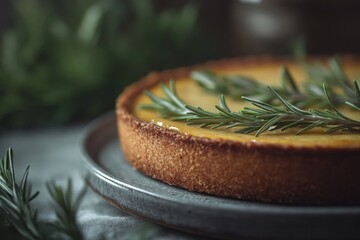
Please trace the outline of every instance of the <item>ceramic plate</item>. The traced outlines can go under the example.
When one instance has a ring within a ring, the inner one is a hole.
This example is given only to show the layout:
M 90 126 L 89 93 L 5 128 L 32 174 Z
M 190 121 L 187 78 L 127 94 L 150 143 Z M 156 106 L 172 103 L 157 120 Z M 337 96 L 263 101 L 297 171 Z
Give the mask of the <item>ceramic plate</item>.
M 190 192 L 183 189 L 171 186 L 143 175 L 129 165 L 121 151 L 117 137 L 115 114 L 108 114 L 89 125 L 85 131 L 82 145 L 84 164 L 89 186 L 96 192 L 112 204 L 130 213 L 170 227 L 207 236 L 235 239 L 243 238 L 250 239 L 268 238 L 275 239 L 354 239 L 360 237 L 360 206 L 291 206 L 261 203 L 222 198 L 208 195 Z

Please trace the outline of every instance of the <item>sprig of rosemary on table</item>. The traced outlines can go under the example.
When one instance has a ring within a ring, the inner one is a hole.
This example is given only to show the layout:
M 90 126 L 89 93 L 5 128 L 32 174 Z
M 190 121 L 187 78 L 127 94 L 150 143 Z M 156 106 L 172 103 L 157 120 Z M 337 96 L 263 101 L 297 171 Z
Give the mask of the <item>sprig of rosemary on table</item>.
M 56 210 L 56 216 L 57 218 L 55 222 L 50 224 L 59 232 L 71 239 L 83 239 L 82 234 L 78 226 L 76 221 L 76 217 L 77 211 L 84 196 L 86 192 L 86 188 L 83 188 L 77 196 L 73 199 L 73 190 L 72 181 L 68 180 L 66 188 L 62 188 L 62 187 L 53 182 L 48 183 L 47 186 L 48 191 L 55 204 Z
M 27 181 L 29 170 L 29 165 L 26 169 L 22 179 L 20 185 L 16 184 L 13 162 L 13 152 L 10 148 L 6 153 L 4 160 L 1 160 L 0 169 L 0 205 L 6 215 L 7 219 L 16 229 L 20 234 L 29 239 L 44 239 L 44 238 L 37 221 L 37 214 L 30 206 L 30 201 L 34 199 L 39 193 L 39 192 L 32 194 L 30 186 Z
M 318 61 L 312 64 L 305 62 L 302 63 L 308 79 L 302 83 L 302 88 L 298 86 L 289 70 L 286 66 L 281 66 L 280 77 L 280 86 L 271 86 L 275 91 L 289 102 L 294 105 L 302 108 L 317 105 L 322 107 L 326 106 L 328 102 L 324 94 L 323 87 L 323 82 L 333 87 L 327 90 L 332 97 L 332 103 L 337 106 L 342 105 L 347 101 L 354 101 L 356 93 L 351 83 L 346 75 L 338 58 L 335 57 L 330 59 L 326 65 Z M 192 79 L 198 83 L 201 87 L 210 92 L 216 94 L 223 94 L 230 97 L 240 99 L 244 96 L 271 104 L 282 104 L 276 96 L 268 88 L 266 84 L 257 81 L 251 77 L 239 75 L 221 77 L 210 71 L 194 71 L 191 75 Z M 360 100 L 355 100 L 356 104 L 360 105 Z
M 360 121 L 348 117 L 338 110 L 330 98 L 330 93 L 328 87 L 323 83 L 323 92 L 331 110 L 318 110 L 312 109 L 308 110 L 304 110 L 292 104 L 277 93 L 272 87 L 268 87 L 268 91 L 282 104 L 279 107 L 262 101 L 247 97 L 242 97 L 243 100 L 251 103 L 254 107 L 244 107 L 241 111 L 234 112 L 227 106 L 224 95 L 219 96 L 220 103 L 216 106 L 217 112 L 211 112 L 198 107 L 188 105 L 182 100 L 177 95 L 174 82 L 170 80 L 170 88 L 162 84 L 161 87 L 166 97 L 160 98 L 149 91 L 145 89 L 145 93 L 152 101 L 152 103 L 140 105 L 142 109 L 152 110 L 160 113 L 161 117 L 168 118 L 175 121 L 183 121 L 190 125 L 197 125 L 214 129 L 222 127 L 229 128 L 236 128 L 235 132 L 246 134 L 253 133 L 257 136 L 267 131 L 281 130 L 282 131 L 293 128 L 298 128 L 297 134 L 301 134 L 315 128 L 324 128 L 327 133 L 331 133 L 339 131 L 360 131 Z M 356 97 L 355 101 L 360 101 L 360 89 L 359 85 L 356 81 L 354 84 L 354 90 Z M 355 110 L 360 112 L 360 107 L 352 102 L 345 102 L 345 104 Z
M 77 226 L 76 219 L 77 210 L 85 191 L 85 188 L 73 201 L 73 191 L 71 181 L 69 180 L 67 187 L 63 188 L 53 183 L 48 183 L 48 189 L 52 199 L 56 206 L 56 222 L 48 224 L 39 222 L 37 218 L 37 212 L 30 207 L 30 202 L 38 196 L 39 192 L 32 193 L 31 186 L 28 182 L 29 166 L 25 170 L 20 184 L 16 183 L 13 161 L 13 152 L 10 148 L 6 153 L 4 159 L 1 159 L 0 166 L 0 209 L 2 209 L 3 219 L 9 222 L 16 230 L 20 234 L 27 239 L 35 240 L 44 239 L 57 239 L 61 236 L 66 236 L 70 239 L 83 240 L 81 232 Z

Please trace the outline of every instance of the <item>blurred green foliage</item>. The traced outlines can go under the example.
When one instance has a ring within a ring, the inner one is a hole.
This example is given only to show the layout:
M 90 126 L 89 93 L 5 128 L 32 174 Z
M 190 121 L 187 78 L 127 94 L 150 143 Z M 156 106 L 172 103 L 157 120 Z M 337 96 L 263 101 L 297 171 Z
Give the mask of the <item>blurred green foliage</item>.
M 218 56 L 218 51 L 208 34 L 204 33 L 198 22 L 196 5 L 186 5 L 180 9 L 156 12 L 151 0 L 60 0 L 14 0 L 15 18 L 14 26 L 2 34 L 0 56 L 0 129 L 11 128 L 54 125 L 93 118 L 105 111 L 113 109 L 117 96 L 125 86 L 152 71 L 187 64 L 191 64 Z

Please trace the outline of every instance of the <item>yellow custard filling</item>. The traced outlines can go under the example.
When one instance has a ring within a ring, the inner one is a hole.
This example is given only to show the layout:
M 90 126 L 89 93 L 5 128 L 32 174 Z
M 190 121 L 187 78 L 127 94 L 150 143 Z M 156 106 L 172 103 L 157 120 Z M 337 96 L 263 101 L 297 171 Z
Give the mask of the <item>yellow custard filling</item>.
M 142 94 L 135 100 L 133 107 L 133 112 L 139 119 L 189 135 L 208 138 L 225 139 L 243 142 L 262 144 L 273 144 L 286 146 L 305 147 L 355 148 L 360 148 L 360 136 L 359 132 L 349 133 L 340 133 L 326 134 L 323 129 L 319 129 L 308 132 L 301 135 L 295 135 L 296 130 L 280 132 L 266 132 L 256 138 L 253 134 L 249 135 L 235 133 L 230 129 L 220 129 L 212 130 L 195 126 L 190 126 L 183 122 L 172 121 L 159 117 L 158 112 L 140 109 L 138 104 L 147 104 L 151 102 L 146 95 Z M 216 111 L 215 106 L 219 101 L 217 96 L 206 92 L 192 80 L 189 78 L 184 79 L 175 79 L 176 87 L 179 97 L 192 106 L 198 106 L 207 110 Z M 280 81 L 279 72 L 280 68 L 279 64 L 272 63 L 259 66 L 258 65 L 217 69 L 215 72 L 221 75 L 243 75 L 250 76 L 269 85 L 279 85 Z M 355 79 L 360 76 L 360 63 L 352 63 L 344 64 L 344 69 L 347 75 L 351 79 Z M 232 111 L 237 111 L 249 104 L 243 101 L 235 100 L 228 97 L 226 99 L 229 106 Z M 296 81 L 302 81 L 305 77 L 304 73 L 294 64 L 288 64 L 289 69 Z M 164 96 L 161 89 L 158 85 L 148 90 L 159 96 Z M 345 110 L 348 115 L 357 120 L 360 120 L 360 114 L 350 110 Z

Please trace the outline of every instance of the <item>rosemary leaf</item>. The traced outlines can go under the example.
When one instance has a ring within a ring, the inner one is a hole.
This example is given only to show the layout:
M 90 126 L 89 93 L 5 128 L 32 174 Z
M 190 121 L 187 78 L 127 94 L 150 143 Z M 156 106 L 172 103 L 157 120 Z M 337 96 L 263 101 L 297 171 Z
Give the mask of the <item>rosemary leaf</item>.
M 292 91 L 298 93 L 299 93 L 299 89 L 294 79 L 287 68 L 284 66 L 282 66 L 281 69 L 281 81 L 283 88 L 287 89 L 287 85 L 291 86 L 290 87 L 290 91 Z

